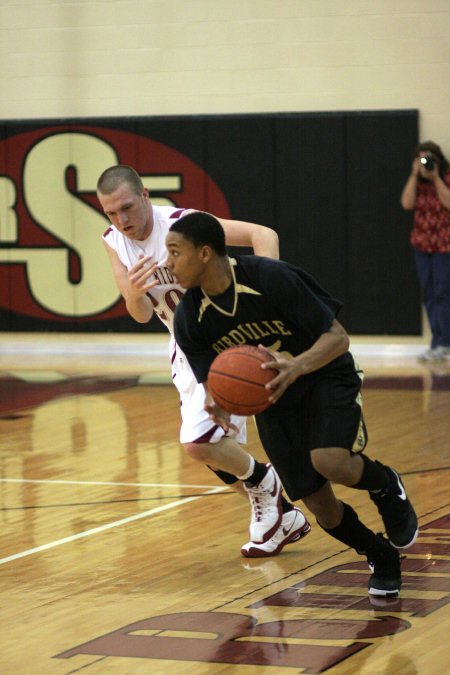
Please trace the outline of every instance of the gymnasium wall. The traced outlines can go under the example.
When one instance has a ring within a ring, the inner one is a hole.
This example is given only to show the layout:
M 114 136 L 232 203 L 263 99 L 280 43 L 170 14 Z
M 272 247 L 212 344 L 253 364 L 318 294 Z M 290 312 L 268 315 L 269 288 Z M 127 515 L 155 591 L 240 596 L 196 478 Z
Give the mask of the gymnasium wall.
M 238 0 L 163 0 L 35 2 L 23 0 L 0 3 L 0 130 L 0 264 L 1 330 L 143 330 L 118 312 L 122 311 L 97 239 L 103 225 L 91 193 L 98 168 L 91 145 L 82 147 L 85 125 L 135 134 L 137 124 L 146 144 L 159 142 L 183 156 L 182 168 L 152 167 L 152 186 L 158 200 L 173 200 L 181 194 L 166 178 L 186 171 L 185 160 L 194 162 L 206 185 L 210 180 L 231 215 L 273 225 L 280 233 L 283 257 L 306 266 L 346 303 L 344 320 L 352 333 L 420 333 L 420 300 L 407 239 L 412 218 L 398 207 L 399 192 L 409 170 L 411 152 L 417 137 L 435 139 L 449 155 L 448 29 L 450 12 L 447 0 L 369 1 Z M 125 154 L 113 141 L 102 159 L 108 164 Z M 84 127 L 72 149 L 73 137 L 59 133 L 78 122 Z M 185 129 L 197 127 L 195 150 Z M 104 138 L 100 133 L 97 144 L 100 156 Z

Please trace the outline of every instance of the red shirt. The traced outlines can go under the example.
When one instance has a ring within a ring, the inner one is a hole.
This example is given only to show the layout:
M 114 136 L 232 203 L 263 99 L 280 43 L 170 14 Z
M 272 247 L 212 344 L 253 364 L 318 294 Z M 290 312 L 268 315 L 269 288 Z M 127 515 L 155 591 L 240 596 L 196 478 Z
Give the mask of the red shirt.
M 414 223 L 410 238 L 411 244 L 417 249 L 424 252 L 431 253 L 439 252 L 442 253 L 450 252 L 450 211 L 443 206 L 439 200 L 433 183 L 429 181 L 418 181 L 417 194 L 414 216 Z M 444 175 L 444 181 L 450 188 L 450 170 Z

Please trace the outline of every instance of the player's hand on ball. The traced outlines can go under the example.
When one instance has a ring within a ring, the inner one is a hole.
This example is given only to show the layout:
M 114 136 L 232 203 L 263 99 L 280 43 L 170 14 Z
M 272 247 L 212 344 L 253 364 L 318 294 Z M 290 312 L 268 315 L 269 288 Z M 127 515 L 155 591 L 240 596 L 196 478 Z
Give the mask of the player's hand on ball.
M 270 350 L 262 345 L 257 347 L 272 358 L 261 366 L 264 369 L 271 369 L 279 372 L 271 381 L 266 384 L 266 389 L 271 391 L 269 399 L 272 403 L 276 403 L 290 385 L 297 379 L 298 375 L 294 367 L 294 360 L 286 358 L 278 352 Z

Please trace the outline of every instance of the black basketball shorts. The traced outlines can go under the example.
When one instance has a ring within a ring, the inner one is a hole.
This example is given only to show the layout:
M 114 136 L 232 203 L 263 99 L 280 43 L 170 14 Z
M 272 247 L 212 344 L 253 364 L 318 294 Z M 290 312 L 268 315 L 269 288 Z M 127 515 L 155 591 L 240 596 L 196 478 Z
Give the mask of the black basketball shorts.
M 348 367 L 321 374 L 299 390 L 294 406 L 283 409 L 276 405 L 256 416 L 256 422 L 261 441 L 266 453 L 278 473 L 290 500 L 297 500 L 314 493 L 326 483 L 326 479 L 313 468 L 310 455 L 311 451 L 317 448 L 336 447 L 345 448 L 352 452 L 360 452 L 366 447 L 367 435 L 362 413 L 361 386 L 361 373 Z

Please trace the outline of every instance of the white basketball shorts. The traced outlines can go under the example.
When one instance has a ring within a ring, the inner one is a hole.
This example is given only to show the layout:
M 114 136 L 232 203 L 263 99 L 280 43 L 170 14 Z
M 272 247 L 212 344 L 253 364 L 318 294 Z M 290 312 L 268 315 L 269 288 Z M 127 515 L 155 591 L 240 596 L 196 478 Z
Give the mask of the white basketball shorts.
M 246 417 L 231 415 L 231 422 L 238 428 L 239 432 L 230 431 L 227 435 L 222 428 L 214 424 L 209 418 L 208 413 L 204 410 L 205 400 L 205 391 L 203 385 L 198 383 L 188 362 L 187 358 L 176 343 L 172 336 L 170 342 L 170 351 L 172 366 L 172 378 L 180 396 L 180 408 L 182 420 L 180 432 L 180 443 L 206 442 L 217 443 L 225 435 L 232 437 L 240 444 L 246 443 Z

